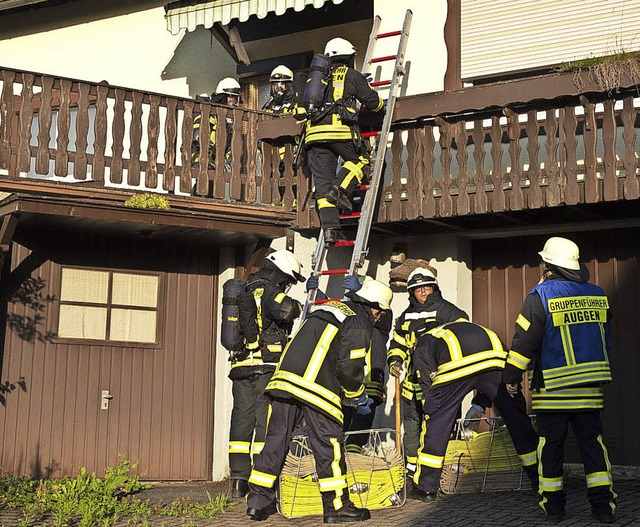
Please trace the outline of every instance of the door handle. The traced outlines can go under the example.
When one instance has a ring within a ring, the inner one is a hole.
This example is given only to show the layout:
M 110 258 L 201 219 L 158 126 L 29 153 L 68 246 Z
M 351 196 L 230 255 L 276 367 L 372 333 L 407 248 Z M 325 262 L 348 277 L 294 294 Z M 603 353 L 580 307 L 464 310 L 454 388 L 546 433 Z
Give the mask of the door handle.
M 113 400 L 113 397 L 109 392 L 108 390 L 104 390 L 102 391 L 101 402 L 101 409 L 104 410 L 108 410 L 109 408 L 109 403 L 112 398 Z

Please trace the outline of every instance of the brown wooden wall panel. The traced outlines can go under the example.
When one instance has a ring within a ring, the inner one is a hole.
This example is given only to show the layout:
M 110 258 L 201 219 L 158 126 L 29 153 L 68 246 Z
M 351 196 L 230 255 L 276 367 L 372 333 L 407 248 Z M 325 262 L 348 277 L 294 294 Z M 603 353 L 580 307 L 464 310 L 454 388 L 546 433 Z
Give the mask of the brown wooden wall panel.
M 215 318 L 215 251 L 193 247 L 176 248 L 146 240 L 128 243 L 95 237 L 56 236 L 18 231 L 12 255 L 11 273 L 5 273 L 2 309 L 6 309 L 7 321 L 0 378 L 15 385 L 16 389 L 4 393 L 0 406 L 0 463 L 9 473 L 51 475 L 74 474 L 81 465 L 100 474 L 105 466 L 117 463 L 119 454 L 139 463 L 137 472 L 145 479 L 170 480 L 210 480 L 212 462 Z M 61 265 L 157 272 L 161 274 L 160 347 L 112 346 L 55 342 L 47 333 L 56 330 L 58 306 L 59 282 Z M 109 410 L 100 410 L 101 390 L 108 390 L 113 397 Z M 23 293 L 21 301 L 6 302 L 16 291 Z M 36 299 L 44 306 L 39 310 L 29 305 L 29 299 Z M 18 383 L 22 377 L 23 390 Z
M 640 305 L 640 228 L 621 229 L 567 234 L 565 236 L 577 242 L 581 250 L 581 259 L 587 266 L 591 274 L 591 281 L 603 287 L 609 298 L 612 314 L 612 350 L 610 358 L 614 381 L 605 388 L 605 409 L 603 416 L 605 439 L 612 463 L 624 465 L 640 465 L 640 437 L 632 431 L 632 421 L 640 412 L 640 399 L 637 386 L 637 376 L 640 369 L 640 327 L 637 322 Z M 537 252 L 541 250 L 548 236 L 532 236 L 528 237 L 473 241 L 473 320 L 495 330 L 508 346 L 513 338 L 515 320 L 526 295 L 537 283 L 542 273 Z M 575 440 L 571 438 L 567 452 L 567 462 L 580 462 Z

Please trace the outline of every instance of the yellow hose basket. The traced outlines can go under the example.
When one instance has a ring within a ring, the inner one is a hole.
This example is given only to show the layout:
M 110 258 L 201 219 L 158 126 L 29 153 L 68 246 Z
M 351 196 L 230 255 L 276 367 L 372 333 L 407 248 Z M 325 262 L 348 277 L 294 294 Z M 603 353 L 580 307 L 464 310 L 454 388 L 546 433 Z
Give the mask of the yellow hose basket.
M 393 431 L 389 429 L 369 430 L 369 443 L 363 448 L 361 453 L 347 452 L 345 459 L 347 467 L 346 477 L 350 498 L 356 506 L 371 509 L 377 509 L 402 506 L 405 500 L 405 471 L 403 458 L 394 446 L 382 444 L 381 433 Z M 293 440 L 300 446 L 289 452 L 279 479 L 278 494 L 279 513 L 287 518 L 299 517 L 323 514 L 323 506 L 315 469 L 315 461 L 306 436 L 298 436 Z

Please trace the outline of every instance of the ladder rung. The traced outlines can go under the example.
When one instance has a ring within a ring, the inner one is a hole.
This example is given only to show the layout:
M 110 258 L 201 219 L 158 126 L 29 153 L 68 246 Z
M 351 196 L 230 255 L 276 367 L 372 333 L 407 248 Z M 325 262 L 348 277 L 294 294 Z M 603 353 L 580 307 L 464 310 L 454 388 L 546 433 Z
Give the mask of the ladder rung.
M 347 274 L 348 270 L 349 269 L 336 269 L 332 270 L 325 270 L 321 271 L 320 275 L 334 275 Z
M 386 61 L 395 60 L 396 59 L 396 55 L 388 55 L 390 56 L 385 56 L 374 58 L 371 59 L 371 63 L 377 63 Z
M 373 131 L 369 132 L 362 132 L 361 135 L 364 138 L 372 137 L 376 137 L 380 135 L 380 131 Z
M 337 247 L 345 247 L 352 246 L 356 243 L 355 242 L 354 240 L 342 240 L 344 241 L 339 241 L 335 242 L 334 246 Z
M 339 215 L 339 219 L 356 219 L 360 217 L 361 215 L 360 211 L 355 213 L 347 214 L 343 214 Z
M 370 83 L 371 86 L 374 87 L 389 85 L 391 84 L 391 80 L 386 80 L 382 81 L 375 81 Z
M 376 36 L 376 38 L 380 39 L 381 38 L 385 38 L 393 36 L 397 36 L 402 34 L 402 31 L 400 30 L 396 31 L 384 33 L 381 33 Z

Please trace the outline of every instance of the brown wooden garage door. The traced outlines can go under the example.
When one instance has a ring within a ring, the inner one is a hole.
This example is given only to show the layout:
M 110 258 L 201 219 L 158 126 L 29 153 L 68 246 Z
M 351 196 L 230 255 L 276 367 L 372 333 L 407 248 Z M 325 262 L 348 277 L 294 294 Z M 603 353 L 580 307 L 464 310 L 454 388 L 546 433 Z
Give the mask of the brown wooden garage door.
M 612 311 L 612 347 L 611 360 L 614 382 L 606 387 L 605 410 L 603 414 L 605 437 L 612 463 L 624 465 L 640 465 L 640 435 L 633 431 L 633 423 L 640 414 L 640 390 L 637 385 L 640 374 L 640 261 L 640 228 L 622 229 L 560 234 L 577 242 L 581 250 L 581 261 L 587 265 L 591 274 L 591 281 L 603 287 L 608 295 Z M 514 332 L 514 322 L 526 294 L 538 282 L 541 275 L 538 253 L 549 235 L 473 241 L 473 321 L 494 329 L 509 346 Z M 579 462 L 575 441 L 571 437 L 567 454 L 567 462 Z

